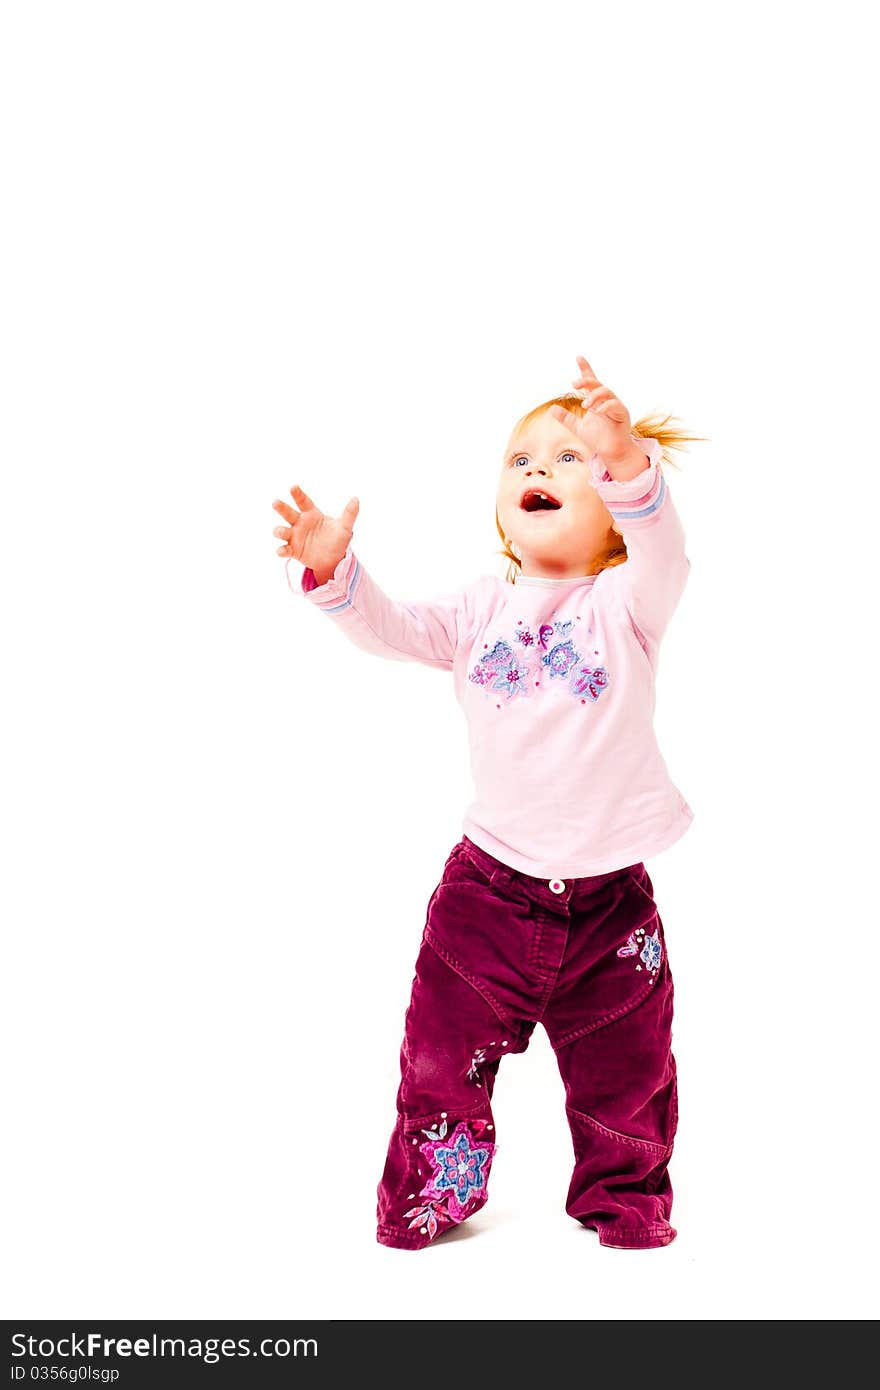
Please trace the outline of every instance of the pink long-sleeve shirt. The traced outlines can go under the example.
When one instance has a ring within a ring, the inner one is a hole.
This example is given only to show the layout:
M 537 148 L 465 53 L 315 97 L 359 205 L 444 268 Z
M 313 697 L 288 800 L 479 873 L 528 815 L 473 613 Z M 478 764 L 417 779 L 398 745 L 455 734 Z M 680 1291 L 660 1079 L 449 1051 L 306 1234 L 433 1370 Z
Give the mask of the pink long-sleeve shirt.
M 558 579 L 518 576 L 515 583 L 486 573 L 455 590 L 430 599 L 396 601 L 383 592 L 349 545 L 330 578 L 318 586 L 312 569 L 303 570 L 300 592 L 363 650 L 394 660 L 414 660 L 452 673 L 455 693 L 466 715 L 475 794 L 461 825 L 470 839 L 504 863 L 533 876 L 562 879 L 597 874 L 647 859 L 682 837 L 694 814 L 672 781 L 653 731 L 658 647 L 690 574 L 684 532 L 660 465 L 661 447 L 657 439 L 639 439 L 650 465 L 626 483 L 613 480 L 597 454 L 589 462 L 590 480 L 623 532 L 628 560 L 595 575 Z

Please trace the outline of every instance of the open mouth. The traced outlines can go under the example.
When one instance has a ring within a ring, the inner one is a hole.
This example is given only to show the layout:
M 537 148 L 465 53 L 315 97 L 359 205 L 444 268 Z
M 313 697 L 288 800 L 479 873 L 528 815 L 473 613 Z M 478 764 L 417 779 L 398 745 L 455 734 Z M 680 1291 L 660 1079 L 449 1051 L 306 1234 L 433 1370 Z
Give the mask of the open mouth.
M 522 509 L 531 512 L 553 510 L 559 510 L 562 504 L 550 494 L 538 489 L 529 489 L 523 494 L 520 505 Z

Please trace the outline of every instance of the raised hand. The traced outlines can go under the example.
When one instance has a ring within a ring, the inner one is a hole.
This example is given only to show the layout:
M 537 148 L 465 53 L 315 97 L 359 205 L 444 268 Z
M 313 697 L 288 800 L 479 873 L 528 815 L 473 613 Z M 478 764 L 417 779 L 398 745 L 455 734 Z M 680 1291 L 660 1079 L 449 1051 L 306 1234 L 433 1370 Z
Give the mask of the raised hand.
M 548 408 L 554 417 L 580 438 L 592 453 L 598 453 L 606 463 L 610 463 L 627 458 L 632 454 L 631 418 L 627 408 L 609 388 L 600 383 L 588 361 L 583 356 L 575 356 L 580 368 L 580 376 L 571 383 L 577 389 L 585 388 L 589 394 L 584 398 L 585 415 L 581 415 L 555 405 Z
M 322 583 L 332 574 L 351 541 L 354 525 L 359 509 L 359 501 L 355 496 L 349 500 L 339 517 L 332 517 L 323 513 L 301 487 L 295 485 L 289 490 L 299 510 L 280 500 L 273 501 L 273 507 L 290 525 L 274 527 L 273 534 L 286 542 L 277 549 L 277 555 L 296 559 L 313 570 L 318 583 Z

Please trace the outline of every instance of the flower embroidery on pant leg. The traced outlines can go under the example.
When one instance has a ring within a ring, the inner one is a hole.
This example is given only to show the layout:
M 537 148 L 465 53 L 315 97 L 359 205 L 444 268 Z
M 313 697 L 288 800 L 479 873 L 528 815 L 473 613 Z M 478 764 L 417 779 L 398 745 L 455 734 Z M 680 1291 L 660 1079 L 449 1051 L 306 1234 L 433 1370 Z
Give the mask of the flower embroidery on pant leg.
M 443 1142 L 448 1131 L 447 1116 L 443 1111 L 440 1123 L 422 1131 L 431 1141 L 421 1146 L 421 1150 L 431 1162 L 433 1174 L 418 1192 L 419 1202 L 405 1211 L 403 1217 L 410 1229 L 417 1228 L 430 1242 L 442 1227 L 458 1224 L 469 1214 L 468 1209 L 475 1193 L 485 1190 L 489 1166 L 495 1145 L 486 1138 L 478 1140 L 466 1122 L 460 1123 L 447 1143 Z M 408 1201 L 415 1201 L 417 1192 L 409 1192 Z M 483 1122 L 477 1120 L 478 1132 L 483 1130 Z M 492 1124 L 485 1124 L 485 1130 L 492 1130 Z
M 654 933 L 645 939 L 640 958 L 649 970 L 655 971 L 659 968 L 662 957 L 662 947 L 657 929 Z
M 428 1201 L 422 1205 L 412 1208 L 404 1214 L 404 1220 L 408 1220 L 410 1229 L 416 1226 L 421 1226 L 421 1234 L 428 1235 L 429 1239 L 433 1239 L 438 1229 L 440 1221 L 447 1215 L 435 1201 Z
M 625 958 L 637 956 L 641 963 L 636 965 L 636 971 L 642 971 L 643 965 L 652 976 L 657 976 L 662 959 L 662 945 L 657 928 L 652 935 L 646 935 L 645 928 L 638 928 L 630 933 L 625 944 L 618 948 L 616 953 L 618 957 Z
M 495 1146 L 487 1140 L 476 1146 L 466 1121 L 461 1121 L 453 1132 L 448 1143 L 441 1140 L 430 1141 L 421 1145 L 420 1150 L 431 1162 L 434 1172 L 421 1191 L 422 1196 L 439 1199 L 447 1197 L 450 1214 L 455 1221 L 464 1218 L 466 1206 L 475 1195 L 485 1190 L 488 1172 Z
M 482 1085 L 479 1068 L 486 1061 L 486 1054 L 484 1048 L 477 1048 L 474 1052 L 467 1073 L 467 1079 L 474 1081 L 478 1086 Z

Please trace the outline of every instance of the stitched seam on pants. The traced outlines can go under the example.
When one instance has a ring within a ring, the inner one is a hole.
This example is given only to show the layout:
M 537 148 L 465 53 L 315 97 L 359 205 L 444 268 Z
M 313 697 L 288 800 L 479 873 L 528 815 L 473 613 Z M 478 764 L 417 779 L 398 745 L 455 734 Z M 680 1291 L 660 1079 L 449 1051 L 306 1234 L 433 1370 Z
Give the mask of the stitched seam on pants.
M 657 905 L 654 896 L 644 887 L 640 881 L 636 871 L 642 865 L 629 865 L 627 871 L 625 879 L 638 889 L 642 894 L 652 905 L 656 909 Z
M 534 976 L 543 980 L 541 991 L 535 1009 L 535 1022 L 542 1022 L 555 990 L 558 985 L 561 963 L 554 968 L 543 963 L 541 953 L 544 937 L 544 920 L 537 918 L 528 962 L 529 968 Z
M 426 927 L 424 933 L 424 939 L 441 959 L 474 989 L 479 993 L 496 1014 L 501 1022 L 510 1027 L 515 1027 L 514 1021 L 508 1017 L 502 1007 L 487 988 L 480 983 L 467 969 L 440 944 L 430 929 Z
M 404 1115 L 402 1129 L 404 1135 L 411 1137 L 417 1129 L 420 1134 L 426 1121 L 436 1121 L 441 1112 L 436 1109 L 417 1116 Z M 480 1097 L 469 1107 L 454 1106 L 454 1114 L 462 1118 L 472 1118 L 482 1111 L 486 1110 L 486 1098 Z
M 571 1114 L 577 1117 L 597 1132 L 615 1141 L 634 1148 L 654 1154 L 661 1158 L 670 1156 L 672 1152 L 672 1146 L 659 1145 L 653 1142 L 622 1134 L 603 1125 L 592 1117 L 576 1109 L 570 1105 L 566 1105 L 566 1110 Z
M 543 1017 L 548 1007 L 558 980 L 559 970 L 554 973 L 550 973 L 540 997 L 536 1011 L 536 1020 L 543 1023 Z
M 656 989 L 656 985 L 649 982 L 638 995 L 617 1009 L 584 1026 L 570 1030 L 552 1041 L 552 1045 L 556 1048 L 563 1046 L 583 1036 L 587 1035 L 624 1017 L 633 1011 Z
M 534 974 L 537 969 L 539 960 L 540 947 L 543 935 L 543 925 L 540 919 L 536 919 L 531 934 L 527 962 L 527 968 Z

